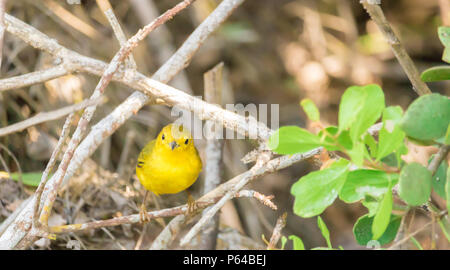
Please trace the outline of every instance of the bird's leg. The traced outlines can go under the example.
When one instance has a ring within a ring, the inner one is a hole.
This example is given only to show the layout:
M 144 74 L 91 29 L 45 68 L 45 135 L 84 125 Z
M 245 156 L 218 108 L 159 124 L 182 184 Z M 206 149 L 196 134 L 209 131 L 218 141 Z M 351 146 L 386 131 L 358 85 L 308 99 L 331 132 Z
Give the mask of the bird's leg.
M 191 215 L 197 211 L 198 207 L 197 203 L 194 198 L 190 193 L 189 191 L 186 191 L 188 195 L 188 199 L 187 204 L 188 208 L 187 215 Z
M 140 222 L 143 224 L 150 221 L 150 217 L 147 212 L 146 207 L 146 200 L 148 196 L 149 191 L 147 190 L 146 190 L 143 201 L 141 205 L 139 214 L 140 218 Z

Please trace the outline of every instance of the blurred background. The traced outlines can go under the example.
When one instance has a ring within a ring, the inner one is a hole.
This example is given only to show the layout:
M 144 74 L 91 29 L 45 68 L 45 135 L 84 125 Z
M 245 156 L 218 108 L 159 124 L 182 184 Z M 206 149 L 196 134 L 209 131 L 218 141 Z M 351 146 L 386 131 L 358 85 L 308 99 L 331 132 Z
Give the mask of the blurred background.
M 336 124 L 340 97 L 348 86 L 376 83 L 383 87 L 387 105 L 399 105 L 405 109 L 417 96 L 404 72 L 376 26 L 357 0 L 248 0 L 203 44 L 188 67 L 170 83 L 176 87 L 198 96 L 203 96 L 203 74 L 220 62 L 224 63 L 223 103 L 280 104 L 280 125 L 296 125 L 311 128 L 298 102 L 303 98 L 311 98 L 318 105 L 324 124 Z M 141 110 L 105 141 L 66 187 L 60 193 L 50 220 L 51 225 L 79 223 L 137 213 L 145 191 L 133 173 L 138 153 L 148 141 L 155 137 L 163 126 L 173 121 L 169 108 L 161 105 L 151 105 Z M 275 173 L 257 179 L 248 187 L 267 195 L 273 194 L 278 210 L 274 211 L 253 199 L 242 198 L 232 200 L 222 209 L 218 248 L 265 248 L 262 235 L 269 239 L 277 219 L 284 211 L 288 212 L 287 223 L 282 235 L 296 235 L 302 238 L 307 249 L 325 245 L 315 218 L 303 219 L 291 212 L 294 199 L 290 192 L 290 186 L 302 176 L 321 167 L 313 160 L 307 160 Z M 120 47 L 106 18 L 95 1 L 82 1 L 78 4 L 53 0 L 7 0 L 6 12 L 33 26 L 57 41 L 62 45 L 83 55 L 109 62 Z M 383 1 L 382 9 L 420 72 L 432 66 L 440 65 L 443 48 L 437 36 L 437 26 L 450 24 L 450 0 L 398 0 Z M 44 83 L 0 93 L 0 127 L 24 120 L 40 112 L 53 110 L 88 98 L 100 78 L 87 74 L 71 74 Z M 193 5 L 147 37 L 133 52 L 139 72 L 151 76 L 221 1 L 215 0 L 198 0 Z M 41 239 L 33 245 L 32 249 L 147 249 L 169 219 L 153 221 L 144 227 L 140 224 L 119 226 L 59 236 L 56 241 Z M 64 123 L 63 119 L 34 126 L 23 131 L 0 138 L 0 143 L 7 147 L 12 155 L 2 149 L 0 154 L 3 159 L 0 170 L 14 172 L 30 173 L 43 171 L 55 146 Z M 1 79 L 51 67 L 57 61 L 47 54 L 31 47 L 9 33 L 5 33 Z M 156 16 L 176 4 L 178 0 L 109 0 L 128 38 Z M 321 215 L 330 230 L 333 246 L 341 245 L 346 249 L 364 249 L 356 243 L 352 231 L 353 225 L 367 210 L 359 203 L 347 204 L 338 200 Z M 226 140 L 224 146 L 223 182 L 250 168 L 239 160 L 257 145 L 252 140 Z M 36 187 L 0 178 L 0 222 L 4 221 Z M 112 82 L 106 90 L 107 102 L 98 109 L 91 123 L 95 123 L 107 115 L 133 92 L 129 87 Z M 186 202 L 186 193 L 150 198 L 148 209 L 172 207 Z M 425 164 L 435 149 L 416 146 L 408 158 Z M 450 95 L 448 82 L 429 83 L 431 91 Z M 415 237 L 426 248 L 430 248 L 431 226 Z M 418 210 L 411 231 L 426 223 L 429 219 Z M 448 243 L 436 227 L 438 249 L 449 249 Z M 202 176 L 192 188 L 194 197 L 201 197 Z M 196 144 L 203 158 L 205 141 L 197 140 Z M 285 249 L 292 249 L 289 242 Z

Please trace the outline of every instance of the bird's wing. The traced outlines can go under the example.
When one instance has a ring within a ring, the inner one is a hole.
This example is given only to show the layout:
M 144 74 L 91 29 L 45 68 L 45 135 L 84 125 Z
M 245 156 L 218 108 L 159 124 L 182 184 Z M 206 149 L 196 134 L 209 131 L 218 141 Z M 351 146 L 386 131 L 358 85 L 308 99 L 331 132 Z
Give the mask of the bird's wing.
M 143 148 L 139 155 L 138 160 L 137 167 L 142 167 L 148 159 L 148 158 L 152 151 L 154 147 L 156 140 L 152 140 Z

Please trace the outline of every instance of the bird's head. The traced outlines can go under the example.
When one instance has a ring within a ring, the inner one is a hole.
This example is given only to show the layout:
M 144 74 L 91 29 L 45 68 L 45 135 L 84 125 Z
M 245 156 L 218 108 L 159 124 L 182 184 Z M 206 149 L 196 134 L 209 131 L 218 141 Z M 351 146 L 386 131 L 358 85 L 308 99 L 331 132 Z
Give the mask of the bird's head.
M 183 151 L 190 147 L 193 147 L 193 140 L 190 131 L 181 125 L 173 124 L 169 124 L 162 129 L 157 138 L 157 143 L 160 144 L 167 149 L 175 152 L 179 151 Z

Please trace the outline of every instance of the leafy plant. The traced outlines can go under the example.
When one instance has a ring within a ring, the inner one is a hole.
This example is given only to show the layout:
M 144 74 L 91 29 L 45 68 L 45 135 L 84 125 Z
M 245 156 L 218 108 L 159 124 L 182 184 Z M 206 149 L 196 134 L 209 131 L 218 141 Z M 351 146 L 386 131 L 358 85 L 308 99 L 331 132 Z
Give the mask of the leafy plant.
M 305 129 L 295 126 L 282 127 L 269 138 L 268 147 L 278 154 L 289 154 L 304 153 L 319 147 L 336 152 L 340 157 L 336 159 L 329 159 L 320 170 L 312 172 L 300 178 L 291 188 L 291 193 L 295 198 L 293 210 L 295 214 L 305 218 L 319 215 L 338 198 L 347 203 L 361 202 L 368 210 L 368 214 L 361 217 L 355 224 L 353 231 L 357 242 L 364 246 L 371 240 L 377 240 L 382 246 L 394 240 L 400 225 L 401 216 L 392 214 L 394 203 L 392 189 L 398 184 L 398 195 L 409 207 L 418 206 L 428 202 L 432 187 L 442 197 L 447 199 L 447 205 L 450 197 L 450 171 L 443 162 L 434 177 L 428 169 L 417 163 L 406 164 L 400 157 L 408 152 L 405 142 L 406 139 L 421 145 L 444 144 L 449 143 L 450 99 L 437 93 L 422 96 L 413 102 L 405 112 L 398 106 L 385 106 L 384 93 L 378 85 L 350 86 L 343 94 L 339 107 L 338 126 L 323 127 L 316 135 Z M 320 112 L 311 100 L 302 100 L 300 104 L 312 122 L 320 122 Z M 328 230 L 322 220 L 318 216 L 318 224 L 327 242 L 327 249 L 332 249 Z M 369 128 L 379 120 L 382 120 L 377 141 L 369 132 Z M 295 235 L 288 238 L 293 240 L 295 249 L 304 249 L 303 243 Z
M 424 71 L 421 75 L 421 79 L 426 82 L 440 81 L 445 80 L 450 80 L 450 66 L 446 65 L 438 66 L 430 68 Z M 450 64 L 450 27 L 442 26 L 438 28 L 438 35 L 441 42 L 444 46 L 444 50 L 442 60 Z
M 42 176 L 42 172 L 35 172 L 23 173 L 20 175 L 19 173 L 13 173 L 9 174 L 5 172 L 4 173 L 0 175 L 0 179 L 2 175 L 5 178 L 10 178 L 15 181 L 19 181 L 21 176 L 21 178 L 22 182 L 26 185 L 35 187 L 39 186 Z

